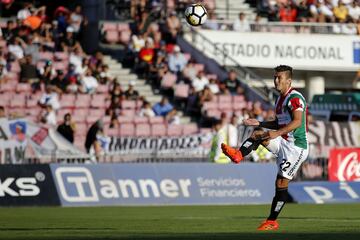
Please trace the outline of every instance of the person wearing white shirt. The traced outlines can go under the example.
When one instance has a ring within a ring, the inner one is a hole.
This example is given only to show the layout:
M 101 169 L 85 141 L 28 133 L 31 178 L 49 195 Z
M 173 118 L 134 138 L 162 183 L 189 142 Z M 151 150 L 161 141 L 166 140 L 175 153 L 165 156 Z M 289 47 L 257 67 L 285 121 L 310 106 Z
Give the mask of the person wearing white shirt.
M 248 21 L 245 17 L 245 14 L 241 12 L 238 19 L 236 19 L 233 25 L 233 29 L 234 31 L 243 32 L 249 32 L 251 31 L 249 22 Z
M 41 114 L 41 118 L 40 120 L 41 122 L 52 126 L 56 126 L 57 123 L 56 118 L 56 114 L 51 104 L 47 104 L 45 109 L 43 113 Z
M 96 88 L 99 86 L 98 82 L 96 78 L 92 76 L 92 71 L 89 69 L 88 69 L 85 74 L 86 75 L 82 77 L 83 92 L 86 93 L 92 93 L 96 92 Z
M 60 108 L 60 104 L 58 96 L 58 94 L 54 91 L 52 86 L 50 85 L 49 84 L 46 88 L 46 92 L 42 95 L 39 101 L 39 105 L 43 107 L 46 107 L 47 105 L 51 105 L 53 110 L 57 110 Z
M 214 94 L 218 94 L 220 90 L 219 87 L 219 85 L 217 84 L 215 79 L 214 78 L 210 78 L 209 83 L 207 86 L 209 87 L 210 91 Z
M 144 101 L 143 104 L 142 109 L 141 107 L 139 114 L 137 114 L 141 117 L 155 117 L 155 115 L 154 111 L 153 111 L 150 103 L 146 101 Z
M 354 0 L 352 3 L 347 6 L 348 8 L 348 15 L 355 21 L 357 21 L 360 17 L 360 2 L 356 0 Z
M 207 77 L 205 76 L 203 71 L 199 71 L 196 78 L 192 80 L 192 85 L 195 89 L 196 92 L 202 91 L 203 90 L 205 86 L 209 84 L 209 81 Z

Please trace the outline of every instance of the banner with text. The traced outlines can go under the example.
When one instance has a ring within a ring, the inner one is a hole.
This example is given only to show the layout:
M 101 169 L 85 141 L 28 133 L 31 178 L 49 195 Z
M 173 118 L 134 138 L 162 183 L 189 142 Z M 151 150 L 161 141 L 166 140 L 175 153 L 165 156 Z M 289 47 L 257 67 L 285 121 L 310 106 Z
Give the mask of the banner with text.
M 108 164 L 86 165 L 67 165 L 51 164 L 51 169 L 62 206 L 88 206 L 111 205 L 174 205 L 203 204 L 247 204 L 270 203 L 274 193 L 274 180 L 276 176 L 276 164 L 263 164 L 245 163 L 240 166 L 202 163 L 185 163 L 179 164 L 163 163 L 161 164 Z
M 143 157 L 145 153 L 149 156 L 164 157 L 164 156 L 173 157 L 179 156 L 183 157 L 190 156 L 203 156 L 208 154 L 209 150 L 209 145 L 212 138 L 212 134 L 195 134 L 197 135 L 192 135 L 177 137 L 111 137 L 107 149 L 107 154 L 124 154 L 122 155 L 130 154 L 134 155 L 141 154 Z
M 53 206 L 60 205 L 60 203 L 53 179 L 49 165 L 44 165 L 38 164 L 34 165 L 16 164 L 11 165 L 0 165 L 0 206 L 48 206 L 52 205 Z
M 333 182 L 315 181 L 312 182 L 298 182 L 290 183 L 289 188 L 289 192 L 295 202 L 302 203 L 315 203 L 319 204 L 328 203 L 354 203 L 352 202 L 360 203 L 360 182 Z
M 330 181 L 360 181 L 360 148 L 335 148 L 330 150 L 330 153 L 328 167 L 328 175 Z
M 243 66 L 252 67 L 257 67 L 272 68 L 276 65 L 285 63 L 297 69 L 307 70 L 348 71 L 358 71 L 360 64 L 360 43 L 359 36 L 310 34 L 290 34 L 268 33 L 244 33 L 232 31 L 199 30 L 200 33 L 215 44 L 218 49 L 226 52 L 228 56 L 234 59 Z M 225 60 L 216 48 L 212 48 L 204 47 L 204 41 L 201 41 L 201 37 L 195 35 L 193 41 L 196 47 L 200 49 L 204 49 L 205 54 L 216 60 L 223 65 L 230 65 L 234 63 Z M 214 49 L 210 51 L 206 49 Z

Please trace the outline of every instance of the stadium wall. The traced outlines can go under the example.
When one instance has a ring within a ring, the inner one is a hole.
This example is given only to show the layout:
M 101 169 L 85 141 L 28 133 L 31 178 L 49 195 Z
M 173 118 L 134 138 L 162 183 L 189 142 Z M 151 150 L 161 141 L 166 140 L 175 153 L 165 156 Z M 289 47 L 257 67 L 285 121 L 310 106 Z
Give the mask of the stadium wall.
M 0 206 L 7 206 L 125 206 L 162 205 L 205 205 L 228 204 L 269 204 L 274 194 L 274 181 L 276 173 L 276 164 L 264 163 L 244 163 L 240 165 L 221 165 L 206 163 L 188 163 L 176 164 L 163 163 L 161 164 L 100 164 L 92 165 L 88 164 L 68 165 L 55 164 L 45 165 L 0 165 Z M 360 202 L 360 182 L 297 182 L 290 185 L 289 191 L 292 197 L 297 203 Z

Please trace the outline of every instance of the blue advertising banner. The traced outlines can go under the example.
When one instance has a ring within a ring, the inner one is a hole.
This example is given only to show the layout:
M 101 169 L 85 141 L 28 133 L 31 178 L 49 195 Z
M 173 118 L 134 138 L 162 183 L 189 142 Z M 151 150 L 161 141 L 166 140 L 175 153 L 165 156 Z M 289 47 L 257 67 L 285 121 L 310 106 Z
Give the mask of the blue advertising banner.
M 260 164 L 246 163 L 239 165 L 221 165 L 206 163 L 164 163 L 160 164 L 108 164 L 86 165 L 67 165 L 51 164 L 51 169 L 62 206 L 88 206 L 111 205 L 176 205 L 199 204 L 247 204 L 270 203 L 274 193 L 274 184 L 276 173 L 276 166 L 272 164 Z
M 316 203 L 320 204 L 327 203 L 347 203 L 360 202 L 360 182 L 328 182 L 322 181 L 320 182 L 301 182 L 291 183 L 289 187 L 289 193 L 293 198 L 295 202 L 302 203 Z

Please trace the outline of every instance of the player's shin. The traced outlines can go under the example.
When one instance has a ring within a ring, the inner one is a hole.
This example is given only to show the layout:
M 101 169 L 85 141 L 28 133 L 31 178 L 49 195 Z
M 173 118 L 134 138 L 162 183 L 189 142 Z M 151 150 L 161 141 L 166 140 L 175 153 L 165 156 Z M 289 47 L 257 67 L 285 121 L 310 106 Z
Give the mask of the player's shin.
M 268 220 L 276 220 L 278 216 L 286 202 L 288 198 L 288 188 L 276 188 L 276 192 L 272 202 L 271 210 Z
M 241 152 L 243 157 L 249 154 L 252 150 L 256 150 L 259 146 L 261 142 L 261 140 L 255 140 L 251 138 L 248 138 L 242 145 L 239 149 Z

